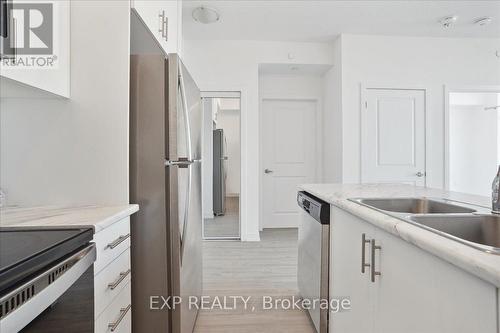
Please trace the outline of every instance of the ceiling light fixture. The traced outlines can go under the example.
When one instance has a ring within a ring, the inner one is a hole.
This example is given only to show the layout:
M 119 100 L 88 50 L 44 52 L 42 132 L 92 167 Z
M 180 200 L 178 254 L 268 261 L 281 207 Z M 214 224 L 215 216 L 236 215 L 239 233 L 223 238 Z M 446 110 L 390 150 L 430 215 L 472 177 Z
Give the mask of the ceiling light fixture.
M 194 20 L 200 23 L 207 24 L 209 24 L 217 22 L 220 20 L 220 15 L 215 9 L 202 6 L 195 8 L 192 12 L 192 16 Z
M 458 16 L 456 16 L 452 15 L 454 16 L 449 16 L 442 18 L 439 22 L 444 28 L 448 28 L 455 24 L 458 19 Z
M 476 20 L 475 20 L 474 24 L 479 26 L 483 26 L 487 25 L 491 23 L 493 19 L 490 17 L 483 17 Z

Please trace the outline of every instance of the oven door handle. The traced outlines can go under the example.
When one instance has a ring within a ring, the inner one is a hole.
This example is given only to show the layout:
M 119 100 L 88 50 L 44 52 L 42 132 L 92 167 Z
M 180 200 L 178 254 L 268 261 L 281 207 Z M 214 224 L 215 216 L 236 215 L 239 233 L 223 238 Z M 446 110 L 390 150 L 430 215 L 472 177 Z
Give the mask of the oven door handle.
M 60 297 L 83 275 L 96 259 L 96 253 L 95 244 L 91 243 L 89 245 L 69 257 L 46 270 L 29 281 L 23 284 L 0 298 L 0 304 L 4 304 L 8 301 L 13 304 L 5 314 L 0 321 L 0 332 L 18 332 L 33 320 Z M 18 305 L 18 295 L 23 294 L 26 296 Z

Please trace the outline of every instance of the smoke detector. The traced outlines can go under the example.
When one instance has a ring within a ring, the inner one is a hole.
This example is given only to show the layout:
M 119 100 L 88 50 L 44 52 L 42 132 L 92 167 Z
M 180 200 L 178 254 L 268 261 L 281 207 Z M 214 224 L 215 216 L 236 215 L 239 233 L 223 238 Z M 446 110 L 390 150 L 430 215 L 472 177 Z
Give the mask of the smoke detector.
M 207 24 L 209 24 L 217 22 L 220 20 L 220 15 L 215 9 L 207 7 L 202 6 L 195 8 L 192 12 L 192 16 L 194 20 L 200 23 Z
M 455 24 L 458 19 L 458 16 L 452 15 L 454 16 L 449 16 L 442 18 L 439 22 L 444 28 L 448 28 Z
M 483 17 L 474 21 L 474 24 L 479 26 L 483 26 L 487 25 L 491 23 L 493 19 L 490 17 Z

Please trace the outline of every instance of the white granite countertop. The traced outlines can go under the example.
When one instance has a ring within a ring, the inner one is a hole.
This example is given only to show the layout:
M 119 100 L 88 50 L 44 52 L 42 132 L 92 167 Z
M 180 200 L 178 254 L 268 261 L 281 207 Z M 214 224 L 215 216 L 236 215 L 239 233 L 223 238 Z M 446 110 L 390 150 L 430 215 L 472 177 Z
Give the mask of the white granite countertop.
M 444 198 L 489 208 L 491 207 L 491 200 L 487 197 L 479 196 L 400 184 L 309 184 L 300 186 L 300 188 L 329 203 L 344 210 L 414 245 L 495 285 L 500 288 L 500 255 L 489 254 L 452 240 L 398 219 L 348 200 L 350 198 L 418 197 Z
M 58 228 L 92 227 L 96 233 L 104 229 L 118 221 L 127 217 L 139 210 L 139 206 L 135 204 L 130 205 L 112 206 L 81 206 L 71 207 L 51 206 L 31 207 L 27 208 L 17 207 L 4 207 L 0 209 L 0 227 L 15 227 Z

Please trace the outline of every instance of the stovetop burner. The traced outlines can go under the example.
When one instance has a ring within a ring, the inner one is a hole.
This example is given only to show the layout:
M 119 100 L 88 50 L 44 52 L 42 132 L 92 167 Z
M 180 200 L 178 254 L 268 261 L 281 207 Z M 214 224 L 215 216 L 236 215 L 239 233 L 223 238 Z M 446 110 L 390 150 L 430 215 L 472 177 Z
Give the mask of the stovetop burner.
M 36 229 L 20 228 L 16 229 L 10 228 L 0 229 L 0 295 L 22 280 L 42 269 L 48 265 L 68 255 L 91 241 L 93 237 L 93 233 L 92 229 Z

